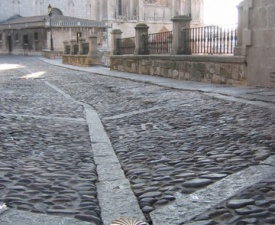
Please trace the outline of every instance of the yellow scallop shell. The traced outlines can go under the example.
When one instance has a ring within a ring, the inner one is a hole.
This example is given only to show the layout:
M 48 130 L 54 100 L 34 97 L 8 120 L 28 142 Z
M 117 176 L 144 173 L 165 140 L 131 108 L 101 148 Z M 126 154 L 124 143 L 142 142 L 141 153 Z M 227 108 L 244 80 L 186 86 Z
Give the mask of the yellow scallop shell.
M 134 218 L 122 218 L 115 220 L 109 225 L 149 225 L 145 222 L 143 222 L 138 220 Z

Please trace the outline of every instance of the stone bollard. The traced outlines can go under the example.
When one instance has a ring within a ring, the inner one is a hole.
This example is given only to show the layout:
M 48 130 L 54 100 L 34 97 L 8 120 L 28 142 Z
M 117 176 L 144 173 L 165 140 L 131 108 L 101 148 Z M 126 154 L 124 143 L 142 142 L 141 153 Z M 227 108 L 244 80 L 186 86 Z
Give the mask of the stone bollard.
M 137 24 L 135 28 L 136 32 L 135 33 L 135 46 L 134 55 L 145 55 L 149 54 L 148 45 L 147 46 L 148 40 L 148 31 L 149 27 L 144 23 L 139 23 L 141 24 Z
M 70 42 L 70 53 L 71 55 L 75 55 L 76 53 L 74 51 L 74 45 L 78 42 L 74 39 L 73 38 Z
M 67 51 L 67 47 L 69 43 L 68 41 L 63 41 L 63 54 L 69 54 Z
M 111 55 L 119 55 L 119 52 L 117 40 L 120 39 L 121 39 L 122 33 L 123 32 L 119 29 L 115 29 L 111 31 Z
M 85 42 L 85 38 L 79 38 L 78 46 L 79 52 L 78 50 L 78 55 L 83 55 L 84 54 L 83 51 L 83 43 Z
M 180 15 L 182 16 L 176 16 L 172 19 L 173 23 L 173 31 L 172 48 L 171 55 L 187 54 L 191 54 L 191 50 L 189 40 L 189 35 L 190 22 L 192 19 L 188 16 L 184 16 Z

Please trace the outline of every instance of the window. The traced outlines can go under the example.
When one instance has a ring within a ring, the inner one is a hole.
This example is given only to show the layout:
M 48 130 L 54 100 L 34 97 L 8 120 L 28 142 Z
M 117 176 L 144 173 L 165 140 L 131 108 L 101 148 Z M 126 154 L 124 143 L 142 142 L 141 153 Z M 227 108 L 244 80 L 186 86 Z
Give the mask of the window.
M 122 16 L 122 0 L 118 0 L 118 15 L 121 16 Z
M 24 35 L 23 38 L 23 43 L 24 45 L 28 45 L 28 35 Z
M 17 32 L 15 35 L 15 41 L 18 42 L 19 42 L 19 34 Z
M 38 40 L 38 33 L 36 31 L 34 34 L 34 40 Z
M 0 42 L 2 42 L 2 34 L 0 32 Z
M 81 32 L 77 32 L 77 42 L 79 42 L 80 37 L 81 39 L 82 33 Z

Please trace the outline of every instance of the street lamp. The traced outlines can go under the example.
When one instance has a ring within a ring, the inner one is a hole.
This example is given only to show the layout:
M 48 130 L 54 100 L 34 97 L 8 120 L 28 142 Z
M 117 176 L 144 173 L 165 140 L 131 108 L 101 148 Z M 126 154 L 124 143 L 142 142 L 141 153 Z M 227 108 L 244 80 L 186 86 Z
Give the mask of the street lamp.
M 50 31 L 51 35 L 50 40 L 50 50 L 53 51 L 54 50 L 53 45 L 52 29 L 51 23 L 52 9 L 51 5 L 49 3 L 48 10 L 48 15 L 50 19 Z

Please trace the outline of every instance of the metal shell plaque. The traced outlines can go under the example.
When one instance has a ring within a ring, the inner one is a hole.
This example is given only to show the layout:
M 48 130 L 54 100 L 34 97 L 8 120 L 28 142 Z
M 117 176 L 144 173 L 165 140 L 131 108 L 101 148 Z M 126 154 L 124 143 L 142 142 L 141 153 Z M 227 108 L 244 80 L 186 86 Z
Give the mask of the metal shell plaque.
M 109 225 L 148 225 L 148 223 L 140 221 L 136 219 L 132 218 L 122 218 L 115 220 Z

